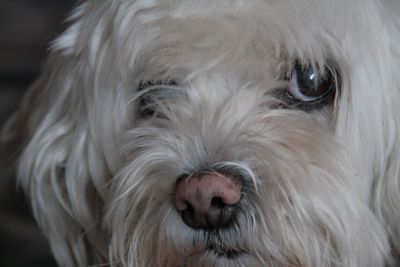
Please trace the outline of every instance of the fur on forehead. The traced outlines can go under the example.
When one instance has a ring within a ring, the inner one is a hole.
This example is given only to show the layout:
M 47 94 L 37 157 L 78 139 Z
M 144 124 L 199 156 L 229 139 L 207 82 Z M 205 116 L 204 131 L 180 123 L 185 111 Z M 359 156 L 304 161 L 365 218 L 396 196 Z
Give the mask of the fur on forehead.
M 366 40 L 375 38 L 374 32 L 369 29 L 380 29 L 379 4 L 375 1 L 363 1 L 363 3 L 343 1 L 343 5 L 333 4 L 329 1 L 263 1 L 259 0 L 245 1 L 154 1 L 110 0 L 101 3 L 86 2 L 76 9 L 71 19 L 76 21 L 67 32 L 54 42 L 53 48 L 68 53 L 87 56 L 92 66 L 109 65 L 114 62 L 113 67 L 122 66 L 120 72 L 131 76 L 133 71 L 145 73 L 149 76 L 165 76 L 180 77 L 188 74 L 192 75 L 218 67 L 222 70 L 236 70 L 241 73 L 250 68 L 254 72 L 259 71 L 257 78 L 271 72 L 269 68 L 273 67 L 275 71 L 293 60 L 324 66 L 327 60 L 346 61 L 350 58 L 362 57 L 363 45 L 353 39 Z M 362 19 L 353 20 L 353 10 L 357 10 Z M 299 26 L 308 31 L 298 31 Z M 357 31 L 357 36 L 349 34 Z M 100 64 L 104 60 L 108 64 Z M 91 16 L 85 16 L 89 11 Z M 348 30 L 353 27 L 358 30 Z M 116 54 L 111 55 L 110 50 Z

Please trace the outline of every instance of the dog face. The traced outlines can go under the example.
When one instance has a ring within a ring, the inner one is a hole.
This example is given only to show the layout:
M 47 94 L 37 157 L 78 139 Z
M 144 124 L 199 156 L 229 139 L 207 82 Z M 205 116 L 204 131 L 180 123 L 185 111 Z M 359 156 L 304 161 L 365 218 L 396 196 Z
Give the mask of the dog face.
M 399 173 L 399 130 L 398 31 L 394 16 L 398 4 L 374 1 L 215 1 L 110 1 L 87 1 L 74 10 L 71 28 L 53 43 L 53 49 L 43 74 L 27 94 L 19 111 L 4 130 L 3 139 L 8 143 L 25 143 L 18 162 L 18 179 L 30 198 L 35 216 L 49 240 L 58 262 L 66 266 L 83 266 L 102 263 L 116 266 L 375 266 L 393 265 L 400 249 L 398 224 L 400 220 Z

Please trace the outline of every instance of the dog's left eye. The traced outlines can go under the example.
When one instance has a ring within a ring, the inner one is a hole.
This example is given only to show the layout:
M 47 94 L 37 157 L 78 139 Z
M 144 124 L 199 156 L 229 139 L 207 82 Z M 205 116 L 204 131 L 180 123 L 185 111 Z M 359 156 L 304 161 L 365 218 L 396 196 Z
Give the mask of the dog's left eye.
M 301 102 L 311 103 L 318 102 L 332 95 L 336 88 L 336 83 L 332 73 L 330 70 L 326 70 L 323 75 L 317 70 L 311 66 L 305 66 L 298 64 L 296 64 L 293 69 L 290 80 L 290 83 L 288 89 L 289 92 L 292 97 Z

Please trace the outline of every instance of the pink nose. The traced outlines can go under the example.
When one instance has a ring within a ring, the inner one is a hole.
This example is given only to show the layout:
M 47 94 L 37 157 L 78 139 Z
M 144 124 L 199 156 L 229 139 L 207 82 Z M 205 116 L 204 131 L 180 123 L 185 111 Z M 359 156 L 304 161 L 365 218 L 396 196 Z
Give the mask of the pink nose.
M 176 208 L 180 213 L 183 220 L 189 227 L 196 229 L 206 229 L 210 230 L 219 227 L 228 225 L 232 221 L 236 205 L 240 202 L 241 196 L 241 183 L 235 179 L 216 173 L 218 174 L 207 174 L 178 180 L 175 187 L 174 204 Z

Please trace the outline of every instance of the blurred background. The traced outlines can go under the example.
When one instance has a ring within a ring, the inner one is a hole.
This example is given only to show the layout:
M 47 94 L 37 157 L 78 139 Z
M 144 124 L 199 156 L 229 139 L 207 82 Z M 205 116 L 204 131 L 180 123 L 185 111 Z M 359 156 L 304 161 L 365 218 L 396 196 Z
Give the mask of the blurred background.
M 75 0 L 0 0 L 0 126 L 4 123 L 6 119 L 17 107 L 24 92 L 40 73 L 41 66 L 46 56 L 49 44 L 54 38 L 66 28 L 65 18 L 75 3 Z M 0 172 L 0 267 L 39 267 L 56 266 L 49 250 L 48 245 L 32 219 L 27 206 L 21 193 L 17 190 L 14 181 L 6 178 L 6 174 Z

